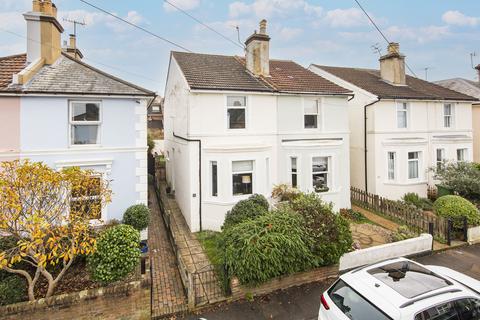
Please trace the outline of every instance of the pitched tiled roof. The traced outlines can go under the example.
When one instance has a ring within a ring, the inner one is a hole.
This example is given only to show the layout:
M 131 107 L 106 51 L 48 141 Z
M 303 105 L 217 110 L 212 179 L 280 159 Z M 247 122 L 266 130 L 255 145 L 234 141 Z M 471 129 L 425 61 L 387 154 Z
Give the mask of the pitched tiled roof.
M 476 98 L 440 86 L 436 84 L 406 75 L 406 86 L 393 85 L 381 79 L 380 70 L 336 67 L 317 65 L 313 65 L 319 68 L 375 95 L 380 98 L 393 99 L 417 99 L 440 100 L 453 100 L 472 101 Z
M 446 88 L 453 90 L 475 97 L 480 100 L 480 83 L 466 79 L 460 78 L 455 78 L 451 79 L 448 79 L 434 82 Z
M 43 66 L 25 85 L 11 85 L 11 77 L 8 88 L 0 88 L 0 91 L 27 93 L 75 94 L 86 95 L 128 95 L 153 96 L 155 93 L 127 82 L 95 68 L 71 57 L 66 54 L 62 54 L 54 64 Z M 23 67 L 13 72 L 17 73 L 23 69 Z
M 12 79 L 13 75 L 18 73 L 25 68 L 26 62 L 26 54 L 20 54 L 16 55 L 4 57 L 0 57 L 0 91 L 5 89 L 12 83 Z
M 229 56 L 176 52 L 171 53 L 179 65 L 191 89 L 218 90 L 256 91 L 273 92 L 315 93 L 332 94 L 348 94 L 351 92 L 315 74 L 292 61 L 280 60 L 270 60 L 270 77 L 256 77 L 247 71 L 245 65 L 244 58 Z

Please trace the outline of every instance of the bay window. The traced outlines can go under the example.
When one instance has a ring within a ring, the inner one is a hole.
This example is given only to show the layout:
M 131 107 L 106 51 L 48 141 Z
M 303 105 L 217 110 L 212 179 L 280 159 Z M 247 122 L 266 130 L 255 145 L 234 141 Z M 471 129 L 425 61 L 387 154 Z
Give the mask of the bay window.
M 297 161 L 297 157 L 290 157 L 290 163 L 291 173 L 290 171 L 291 179 L 291 184 L 293 188 L 297 188 L 298 182 L 298 176 Z
M 253 168 L 254 164 L 252 160 L 247 161 L 232 161 L 232 185 L 233 195 L 245 195 L 253 193 Z
M 440 170 L 442 167 L 444 163 L 445 159 L 445 149 L 441 148 L 440 148 L 436 150 L 436 166 L 437 170 Z
M 94 145 L 99 144 L 100 128 L 101 121 L 100 112 L 100 102 L 86 102 L 76 101 L 70 103 L 70 123 L 71 145 Z
M 228 129 L 246 129 L 246 106 L 247 100 L 246 96 L 227 96 L 227 107 Z
M 88 188 L 82 185 L 74 188 L 71 192 L 70 210 L 70 214 L 74 214 L 80 216 L 89 218 L 91 220 L 100 220 L 102 217 L 102 202 L 101 195 L 102 177 L 99 175 L 93 175 L 90 182 L 83 185 L 88 185 Z
M 408 152 L 408 179 L 418 179 L 419 177 L 419 167 L 420 169 L 419 162 L 421 152 Z
M 315 192 L 327 192 L 329 189 L 329 157 L 312 157 L 312 184 Z
M 211 176 L 211 194 L 213 197 L 217 197 L 218 195 L 218 168 L 217 161 L 212 161 L 210 162 Z
M 467 155 L 467 149 L 465 148 L 460 148 L 462 149 L 457 149 L 457 161 L 461 162 L 466 161 Z

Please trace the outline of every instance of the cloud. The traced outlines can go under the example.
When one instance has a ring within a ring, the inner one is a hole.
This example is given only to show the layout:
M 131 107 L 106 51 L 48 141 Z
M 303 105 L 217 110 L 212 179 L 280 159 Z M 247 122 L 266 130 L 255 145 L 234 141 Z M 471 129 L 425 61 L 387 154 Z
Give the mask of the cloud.
M 308 14 L 317 16 L 318 17 L 322 16 L 323 12 L 323 8 L 320 6 L 311 5 L 307 3 L 305 3 L 304 8 L 304 12 Z
M 22 15 L 17 12 L 1 12 L 0 15 L 0 27 L 11 31 L 15 31 L 24 30 L 26 27 L 26 23 Z
M 1 0 L 0 3 L 0 11 L 12 10 L 25 11 L 31 8 L 32 3 L 31 0 Z
M 397 41 L 405 40 L 410 41 L 414 41 L 418 43 L 424 43 L 443 39 L 451 34 L 448 26 L 436 26 L 433 25 L 424 27 L 416 28 L 393 26 L 386 29 L 385 32 L 388 38 Z
M 331 10 L 326 13 L 325 20 L 330 26 L 335 27 L 353 27 L 365 25 L 369 23 L 368 19 L 360 9 L 354 8 L 350 8 L 348 9 L 337 9 Z
M 130 28 L 128 25 L 109 15 L 103 13 L 97 12 L 92 12 L 84 10 L 79 9 L 79 10 L 66 11 L 62 11 L 58 14 L 60 22 L 65 18 L 71 20 L 84 21 L 86 24 L 85 28 L 91 28 L 100 25 L 104 25 L 113 31 L 117 33 L 122 33 Z M 146 21 L 137 11 L 129 11 L 126 16 L 122 16 L 115 13 L 114 14 L 134 24 L 140 24 Z
M 278 33 L 278 38 L 283 40 L 286 41 L 290 40 L 298 36 L 303 33 L 303 29 L 299 28 L 296 28 L 282 27 Z
M 446 23 L 450 25 L 463 26 L 476 26 L 480 24 L 480 17 L 474 17 L 468 16 L 458 11 L 446 11 L 442 16 L 442 20 Z
M 233 18 L 253 13 L 257 18 L 270 18 L 274 16 L 280 16 L 282 17 L 296 13 L 301 10 L 307 13 L 318 13 L 322 7 L 310 5 L 306 0 L 256 0 L 249 4 L 242 1 L 235 1 L 229 5 L 229 16 Z
M 198 7 L 200 3 L 200 0 L 169 0 L 172 4 L 181 9 L 186 11 L 194 9 Z M 178 10 L 173 6 L 166 2 L 163 3 L 163 8 L 168 12 L 173 12 Z

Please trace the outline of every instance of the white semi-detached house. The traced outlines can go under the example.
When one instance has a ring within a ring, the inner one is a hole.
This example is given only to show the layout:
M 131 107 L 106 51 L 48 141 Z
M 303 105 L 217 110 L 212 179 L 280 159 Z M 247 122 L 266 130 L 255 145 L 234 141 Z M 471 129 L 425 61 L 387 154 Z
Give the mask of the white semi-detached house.
M 252 34 L 246 41 L 246 57 L 173 52 L 171 56 L 165 94 L 165 147 L 167 162 L 167 180 L 192 232 L 202 229 L 220 230 L 226 213 L 238 201 L 256 193 L 270 197 L 273 185 L 285 183 L 308 192 L 317 191 L 324 200 L 333 202 L 336 209 L 350 207 L 349 178 L 349 137 L 347 99 L 351 96 L 351 92 L 315 74 L 292 61 L 269 59 L 269 37 L 266 33 L 266 21 L 260 22 L 260 32 Z
M 97 69 L 80 60 L 83 56 L 76 46 L 72 36 L 69 48 L 61 49 L 61 35 L 63 29 L 57 18 L 57 9 L 50 0 L 39 1 L 33 0 L 32 10 L 24 14 L 27 26 L 27 53 L 0 58 L 0 161 L 21 160 L 28 159 L 35 162 L 43 162 L 55 170 L 73 166 L 96 171 L 94 178 L 109 180 L 112 193 L 112 202 L 105 206 L 99 215 L 89 217 L 95 224 L 114 220 L 121 220 L 126 209 L 133 204 L 147 204 L 147 107 L 156 95 L 152 92 L 136 86 Z M 74 201 L 91 201 L 96 196 L 90 194 Z
M 400 199 L 405 193 L 414 192 L 426 197 L 428 186 L 434 184 L 433 173 L 429 169 L 446 161 L 468 161 L 472 159 L 473 150 L 472 137 L 472 102 L 474 98 L 405 74 L 405 56 L 401 54 L 397 43 L 391 43 L 388 48 L 388 53 L 380 58 L 380 70 L 338 67 L 325 66 L 312 64 L 310 70 L 327 79 L 354 92 L 354 98 L 349 100 L 351 164 L 351 185 L 369 192 L 393 199 Z

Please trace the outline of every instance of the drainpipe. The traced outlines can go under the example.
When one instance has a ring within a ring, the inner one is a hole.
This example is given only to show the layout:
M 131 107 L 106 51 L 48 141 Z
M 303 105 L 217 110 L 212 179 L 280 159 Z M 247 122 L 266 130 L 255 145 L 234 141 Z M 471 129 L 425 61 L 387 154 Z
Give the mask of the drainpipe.
M 187 142 L 198 142 L 199 164 L 199 174 L 198 172 L 199 178 L 199 223 L 200 231 L 202 231 L 202 176 L 201 172 L 202 168 L 201 162 L 202 164 L 201 147 L 201 140 L 199 139 L 190 139 L 182 137 L 177 135 L 173 132 L 173 136 L 176 138 L 183 140 Z
M 364 171 L 365 177 L 365 192 L 368 192 L 368 173 L 367 154 L 368 150 L 367 149 L 367 107 L 368 107 L 380 101 L 380 98 L 376 98 L 378 99 L 364 106 L 364 167 L 365 173 Z

